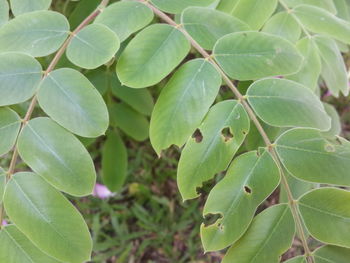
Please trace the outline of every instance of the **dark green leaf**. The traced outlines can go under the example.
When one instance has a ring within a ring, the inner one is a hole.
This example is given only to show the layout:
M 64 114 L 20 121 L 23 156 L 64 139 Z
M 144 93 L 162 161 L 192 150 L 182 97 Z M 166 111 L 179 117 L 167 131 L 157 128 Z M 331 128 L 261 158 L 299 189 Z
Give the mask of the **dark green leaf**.
M 107 139 L 104 144 L 102 152 L 102 179 L 105 185 L 113 192 L 120 190 L 124 183 L 127 175 L 127 170 L 128 160 L 127 151 L 125 146 L 122 140 L 119 135 L 115 132 L 109 132 L 107 135 Z

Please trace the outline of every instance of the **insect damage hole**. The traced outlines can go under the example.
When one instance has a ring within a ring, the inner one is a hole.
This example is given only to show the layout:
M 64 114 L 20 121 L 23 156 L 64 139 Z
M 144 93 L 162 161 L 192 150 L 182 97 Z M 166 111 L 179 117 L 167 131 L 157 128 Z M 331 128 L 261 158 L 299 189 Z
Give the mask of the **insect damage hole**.
M 226 128 L 222 129 L 221 133 L 223 137 L 225 142 L 226 142 L 230 141 L 233 137 L 233 135 L 230 128 L 228 127 L 224 127 Z
M 246 186 L 244 186 L 244 189 L 245 193 L 250 194 L 248 195 L 252 194 L 252 189 L 250 187 Z
M 218 213 L 214 214 L 210 213 L 208 215 L 207 213 L 204 217 L 203 224 L 204 222 L 205 227 L 212 225 L 214 225 L 217 221 L 223 217 L 222 214 Z M 223 227 L 220 223 L 219 226 L 220 227 L 224 228 Z
M 193 133 L 192 138 L 194 138 L 196 143 L 198 143 L 202 142 L 203 138 L 203 136 L 200 130 L 199 129 L 195 129 L 197 130 Z

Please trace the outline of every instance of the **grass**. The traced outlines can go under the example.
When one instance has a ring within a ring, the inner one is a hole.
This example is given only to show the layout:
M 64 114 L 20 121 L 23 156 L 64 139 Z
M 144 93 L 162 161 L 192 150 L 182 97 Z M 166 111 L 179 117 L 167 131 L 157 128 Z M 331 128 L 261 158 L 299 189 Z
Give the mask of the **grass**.
M 174 148 L 159 160 L 148 142 L 141 144 L 128 141 L 129 163 L 128 180 L 125 187 L 116 196 L 103 200 L 97 198 L 93 196 L 75 201 L 76 207 L 80 210 L 91 229 L 94 243 L 94 250 L 92 261 L 97 263 L 106 262 L 148 262 L 166 263 L 175 262 L 179 263 L 186 262 L 220 262 L 222 254 L 216 253 L 204 255 L 199 235 L 199 229 L 202 219 L 200 211 L 203 204 L 203 199 L 196 200 L 183 203 L 179 194 L 175 181 L 177 161 L 180 153 Z

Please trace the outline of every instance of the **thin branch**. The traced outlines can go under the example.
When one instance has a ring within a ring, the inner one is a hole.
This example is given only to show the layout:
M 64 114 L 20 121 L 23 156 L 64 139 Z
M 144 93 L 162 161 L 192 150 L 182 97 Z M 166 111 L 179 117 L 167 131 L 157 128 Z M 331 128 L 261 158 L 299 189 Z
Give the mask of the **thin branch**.
M 142 3 L 149 7 L 158 17 L 170 25 L 175 27 L 182 32 L 185 36 L 190 42 L 193 48 L 194 48 L 206 59 L 211 62 L 221 75 L 223 79 L 227 85 L 242 104 L 249 116 L 252 121 L 255 125 L 263 139 L 267 147 L 278 167 L 281 177 L 281 182 L 287 193 L 290 208 L 296 223 L 298 233 L 301 240 L 307 257 L 310 263 L 314 263 L 314 259 L 308 245 L 303 226 L 301 218 L 298 211 L 296 200 L 294 200 L 293 196 L 286 177 L 284 173 L 283 166 L 279 158 L 275 149 L 268 136 L 254 112 L 248 103 L 245 98 L 240 92 L 223 70 L 221 67 L 214 59 L 198 42 L 194 40 L 184 28 L 173 20 L 166 14 L 161 11 L 147 1 L 143 0 L 136 0 Z
M 66 49 L 69 44 L 74 36 L 85 27 L 99 15 L 108 4 L 110 0 L 102 0 L 98 8 L 87 17 L 78 26 L 73 32 L 71 32 L 69 36 L 65 41 L 57 52 L 44 73 L 41 81 L 46 77 L 53 71 L 57 64 L 60 60 Z M 13 175 L 15 171 L 15 167 L 18 159 L 18 156 L 17 139 L 14 148 L 8 171 L 6 173 L 6 184 L 10 180 Z M 37 97 L 38 96 L 34 95 L 31 101 L 27 111 L 23 120 L 22 121 L 20 129 L 17 138 L 30 119 L 37 103 Z M 3 219 L 5 215 L 5 211 L 2 203 L 0 210 L 0 230 L 1 228 Z

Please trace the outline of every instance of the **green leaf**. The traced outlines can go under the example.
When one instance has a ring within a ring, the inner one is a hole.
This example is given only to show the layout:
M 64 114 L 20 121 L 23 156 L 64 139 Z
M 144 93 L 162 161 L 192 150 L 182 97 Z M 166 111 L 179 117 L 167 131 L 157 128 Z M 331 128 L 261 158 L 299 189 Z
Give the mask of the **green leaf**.
M 108 126 L 109 120 L 107 108 L 102 97 L 84 75 L 77 71 L 69 68 L 54 70 L 41 83 L 38 95 L 38 101 L 43 110 L 54 120 L 67 129 L 74 133 L 84 137 L 97 137 L 104 134 Z
M 146 117 L 135 111 L 131 107 L 124 103 L 115 103 L 111 105 L 110 109 L 111 125 L 118 127 L 124 132 L 135 140 L 138 141 L 143 141 L 147 139 L 149 135 L 149 123 Z
M 122 1 L 110 5 L 96 18 L 95 23 L 103 24 L 107 26 L 116 33 L 120 40 L 123 41 L 129 37 L 133 33 L 141 29 L 147 25 L 151 22 L 154 16 L 152 10 L 145 5 L 141 3 L 130 1 Z
M 294 220 L 289 208 L 286 204 L 283 204 L 270 207 L 258 215 L 253 221 L 251 226 L 242 238 L 229 249 L 222 262 L 225 263 L 260 263 L 264 262 L 272 263 L 276 263 L 280 262 L 280 256 L 291 247 L 295 232 L 295 225 Z
M 8 22 L 9 16 L 9 6 L 7 0 L 0 0 L 0 27 L 4 24 Z
M 238 19 L 227 14 L 213 9 L 197 7 L 190 7 L 185 10 L 182 14 L 181 19 L 181 23 L 189 34 L 205 49 L 212 50 L 217 40 L 226 35 L 230 33 L 242 31 L 246 31 L 250 30 L 249 26 Z
M 286 263 L 308 263 L 305 258 L 306 257 L 300 256 L 296 257 L 295 257 L 289 260 L 283 262 Z
M 325 111 L 323 105 L 316 95 L 308 89 L 300 84 L 289 80 L 273 78 L 271 79 L 265 79 L 254 82 L 249 88 L 247 92 L 248 101 L 253 109 L 262 120 L 272 126 L 285 127 L 303 127 L 316 128 L 325 131 L 330 129 L 331 125 L 331 120 Z
M 350 21 L 350 10 L 347 2 L 349 2 L 346 0 L 335 0 L 334 3 L 335 6 L 337 11 L 337 16 L 347 21 Z
M 15 144 L 20 129 L 21 123 L 21 122 L 20 118 L 17 113 L 12 110 L 8 108 L 0 108 L 0 139 L 1 137 L 0 144 L 0 156 L 4 154 L 8 153 Z
M 244 154 L 235 159 L 228 170 L 225 177 L 212 189 L 209 195 L 204 208 L 203 215 L 206 216 L 212 214 L 220 214 L 221 216 L 215 223 L 208 226 L 201 224 L 201 235 L 202 241 L 205 251 L 211 251 L 220 250 L 230 245 L 239 239 L 247 229 L 253 218 L 257 208 L 274 190 L 278 186 L 280 179 L 278 167 L 277 167 L 269 153 L 265 151 L 260 155 L 255 151 Z
M 294 177 L 287 172 L 285 172 L 285 176 L 287 180 L 290 189 L 293 197 L 296 200 L 301 196 L 307 192 L 311 190 L 316 187 L 316 185 L 312 183 L 307 182 L 300 180 L 295 177 Z M 279 202 L 282 203 L 287 203 L 289 202 L 287 193 L 285 189 L 285 187 L 281 187 L 280 192 L 280 197 Z
M 106 68 L 97 68 L 99 69 L 91 70 L 90 70 L 85 73 L 84 74 L 95 88 L 99 91 L 101 95 L 105 95 L 110 85 L 110 74 Z
M 319 248 L 313 252 L 316 263 L 328 263 L 332 262 L 337 263 L 348 263 L 350 256 L 350 249 L 328 245 L 327 245 L 320 248 Z
M 299 69 L 303 60 L 300 54 L 290 42 L 280 37 L 265 33 L 259 32 L 239 32 L 227 35 L 218 40 L 214 48 L 214 55 L 216 60 L 227 74 L 233 79 L 242 80 L 253 80 L 265 77 L 291 74 L 297 72 Z
M 23 102 L 27 100 L 33 96 L 41 79 L 42 73 L 42 69 L 40 63 L 33 58 L 27 55 L 19 53 L 4 53 L 0 55 L 0 106 L 9 105 L 15 104 Z
M 17 173 L 12 178 L 7 185 L 4 200 L 5 210 L 10 219 L 22 233 L 26 236 L 41 250 L 51 256 L 61 261 L 75 263 L 84 262 L 89 260 L 92 247 L 92 243 L 89 231 L 82 217 L 73 205 L 59 192 L 48 184 L 41 178 L 37 175 L 33 173 Z
M 319 131 L 312 129 L 306 129 L 296 128 L 286 132 L 279 137 L 276 142 L 276 149 L 278 154 L 287 170 L 294 176 L 300 179 L 307 181 L 319 183 L 350 186 L 350 179 L 349 175 L 350 165 L 350 143 L 344 139 L 340 138 L 336 141 L 326 140 Z
M 56 260 L 44 253 L 35 246 L 23 233 L 18 230 L 16 226 L 12 225 L 8 225 L 3 228 L 0 232 L 0 241 L 1 245 L 0 248 L 0 262 L 13 263 L 49 263 L 60 263 L 60 261 Z
M 62 44 L 68 35 L 69 29 L 69 25 L 67 19 L 62 14 L 51 11 L 35 11 L 21 15 L 13 19 L 0 28 L 0 52 L 13 51 L 26 53 L 35 57 L 39 57 L 46 56 L 56 51 Z
M 142 31 L 129 43 L 120 57 L 117 66 L 117 74 L 122 84 L 133 88 L 142 88 L 154 85 L 161 81 L 164 78 L 181 62 L 190 50 L 190 44 L 184 35 L 177 29 L 169 25 L 163 24 L 153 24 Z
M 10 0 L 11 8 L 12 13 L 16 16 L 26 13 L 39 10 L 46 10 L 50 7 L 51 3 L 51 0 Z
M 107 139 L 104 144 L 102 152 L 102 179 L 105 185 L 113 192 L 120 190 L 124 183 L 127 175 L 127 170 L 128 160 L 127 151 L 125 146 L 122 140 L 119 135 L 115 132 L 109 132 L 107 135 Z
M 273 16 L 268 20 L 264 26 L 262 31 L 264 32 L 273 34 L 279 36 L 288 40 L 294 43 L 298 40 L 299 40 L 301 33 L 301 27 L 291 14 L 287 12 L 279 12 Z
M 213 106 L 204 120 L 192 137 L 188 140 L 186 145 L 182 152 L 178 167 L 177 180 L 179 189 L 183 199 L 185 200 L 194 198 L 198 196 L 197 189 L 201 187 L 204 182 L 213 178 L 215 174 L 226 170 L 235 153 L 243 142 L 249 130 L 250 122 L 247 114 L 241 104 L 234 100 L 228 100 L 219 103 Z
M 77 28 L 81 22 L 93 12 L 98 7 L 101 2 L 100 0 L 79 0 L 81 1 L 76 1 L 77 3 L 74 9 L 69 15 L 69 23 L 71 26 L 71 28 Z M 100 16 L 103 14 L 101 13 L 98 15 Z
M 216 1 L 214 0 L 175 0 L 177 1 L 171 0 L 150 0 L 152 1 L 150 2 L 163 11 L 167 12 L 168 13 L 176 13 L 174 14 L 180 13 L 186 8 L 192 6 L 198 6 L 207 7 Z
M 301 22 L 307 29 L 315 33 L 322 34 L 336 39 L 345 43 L 350 44 L 350 23 L 344 20 L 337 17 L 331 13 L 323 9 L 314 6 L 306 5 L 298 5 L 292 12 Z
M 260 147 L 266 147 L 266 145 L 261 135 L 258 130 L 254 124 L 250 125 L 250 130 L 244 142 L 244 146 L 247 151 L 250 151 L 258 149 Z M 281 128 L 270 126 L 263 122 L 261 122 L 261 124 L 266 133 L 271 140 L 274 141 L 280 133 L 281 132 Z
M 250 26 L 252 30 L 259 30 L 271 16 L 274 12 L 277 6 L 278 0 L 222 0 L 217 8 L 220 10 L 230 14 L 239 19 L 245 22 Z
M 326 83 L 328 88 L 334 96 L 338 96 L 341 91 L 345 96 L 349 94 L 349 88 L 346 67 L 341 53 L 336 42 L 330 38 L 319 36 L 315 36 L 314 40 L 317 46 L 318 52 L 321 58 L 322 62 L 322 77 Z
M 323 103 L 325 109 L 327 113 L 331 118 L 331 129 L 323 133 L 323 136 L 332 138 L 335 136 L 336 136 L 340 135 L 341 131 L 341 123 L 340 118 L 337 111 L 333 105 L 327 103 Z
M 314 91 L 315 91 L 318 86 L 318 80 L 322 70 L 322 65 L 320 56 L 313 40 L 307 37 L 302 39 L 297 42 L 296 46 L 299 52 L 303 55 L 304 59 L 301 69 L 296 73 L 292 75 L 287 76 L 286 78 L 297 82 Z
M 181 147 L 193 133 L 200 124 L 217 96 L 221 83 L 221 76 L 210 62 L 203 59 L 196 59 L 186 63 L 178 69 L 163 89 L 159 97 L 152 114 L 150 129 L 150 137 L 152 145 L 158 154 L 163 150 L 173 144 Z
M 67 48 L 67 58 L 74 64 L 83 68 L 90 69 L 94 69 L 106 63 L 112 59 L 120 46 L 120 42 L 116 34 L 106 26 L 99 24 L 93 24 L 87 26 L 77 33 L 72 39 L 70 43 Z
M 304 222 L 310 234 L 316 239 L 324 243 L 342 246 L 346 247 L 350 247 L 350 192 L 341 189 L 333 188 L 321 188 L 308 192 L 298 200 L 298 207 Z
M 43 177 L 51 184 L 60 190 L 75 196 L 84 196 L 92 193 L 96 177 L 93 163 L 87 151 L 78 139 L 54 122 L 48 118 L 35 118 L 26 125 L 20 135 L 18 141 L 18 150 L 20 155 L 24 162 L 28 164 L 34 172 Z
M 153 98 L 149 90 L 145 89 L 135 89 L 124 86 L 122 86 L 116 75 L 112 73 L 111 78 L 111 90 L 113 95 L 121 100 L 140 113 L 145 115 L 150 116 L 152 112 L 154 105 Z
M 336 7 L 333 0 L 284 0 L 288 7 L 293 8 L 303 4 L 317 7 L 322 8 L 334 14 L 338 13 L 337 12 Z
M 5 191 L 6 181 L 6 174 L 4 170 L 0 167 L 0 204 L 1 204 L 3 200 L 3 196 Z M 1 259 L 0 262 L 2 262 Z M 0 254 L 1 256 L 1 252 Z

